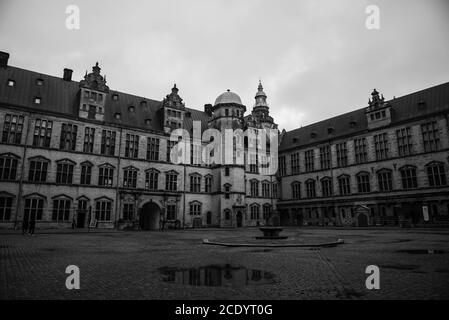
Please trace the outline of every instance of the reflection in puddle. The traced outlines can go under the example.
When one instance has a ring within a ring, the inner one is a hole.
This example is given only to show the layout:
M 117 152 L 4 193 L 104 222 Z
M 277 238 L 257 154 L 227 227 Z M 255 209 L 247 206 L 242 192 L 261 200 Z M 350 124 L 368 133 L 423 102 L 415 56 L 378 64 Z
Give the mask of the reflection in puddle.
M 256 285 L 271 284 L 275 283 L 273 274 L 262 270 L 248 269 L 244 267 L 234 266 L 228 264 L 224 265 L 213 265 L 196 268 L 184 268 L 186 269 L 164 267 L 159 270 L 163 276 L 163 281 L 172 283 L 195 286 L 211 286 L 236 287 L 240 287 Z

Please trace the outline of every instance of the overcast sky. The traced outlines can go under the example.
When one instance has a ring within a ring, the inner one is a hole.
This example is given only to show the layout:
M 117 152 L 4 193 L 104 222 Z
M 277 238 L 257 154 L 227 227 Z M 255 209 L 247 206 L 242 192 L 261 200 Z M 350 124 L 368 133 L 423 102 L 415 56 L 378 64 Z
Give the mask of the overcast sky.
M 73 79 L 79 81 L 97 60 L 112 89 L 160 100 L 168 93 L 175 82 L 188 107 L 202 109 L 205 103 L 213 103 L 218 95 L 228 89 L 240 95 L 244 104 L 251 110 L 260 77 L 267 95 L 271 114 L 282 129 L 289 130 L 365 106 L 373 88 L 377 88 L 388 99 L 449 81 L 449 0 L 390 0 L 386 1 L 340 0 L 196 0 L 130 1 L 0 0 L 0 51 L 10 52 L 10 65 L 61 77 L 64 66 L 74 70 Z M 80 7 L 80 30 L 68 30 L 65 26 L 66 15 L 65 9 L 71 3 Z M 369 30 L 365 27 L 366 7 L 373 4 L 380 8 L 380 30 Z

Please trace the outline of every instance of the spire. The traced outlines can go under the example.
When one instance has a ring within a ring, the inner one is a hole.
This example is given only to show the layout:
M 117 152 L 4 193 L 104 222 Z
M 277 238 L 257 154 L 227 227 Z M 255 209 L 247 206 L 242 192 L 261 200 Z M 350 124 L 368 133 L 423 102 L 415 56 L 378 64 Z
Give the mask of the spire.
M 260 107 L 268 108 L 267 101 L 266 103 L 267 96 L 263 90 L 263 88 L 261 80 L 259 80 L 258 90 L 255 96 L 255 99 L 256 101 L 254 106 L 255 108 Z

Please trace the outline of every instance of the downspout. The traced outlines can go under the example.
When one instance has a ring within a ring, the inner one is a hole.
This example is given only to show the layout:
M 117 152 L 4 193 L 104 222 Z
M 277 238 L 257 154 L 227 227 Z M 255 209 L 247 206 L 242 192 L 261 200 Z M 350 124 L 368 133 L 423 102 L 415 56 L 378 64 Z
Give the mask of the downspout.
M 31 121 L 31 119 L 32 113 L 29 113 L 29 115 L 27 125 L 27 129 L 25 138 L 25 142 L 23 151 L 20 176 L 19 182 L 19 186 L 18 195 L 16 203 L 16 208 L 14 225 L 14 229 L 15 231 L 17 227 L 18 217 L 19 212 L 21 209 L 22 196 L 23 190 L 22 191 L 23 185 L 23 179 L 27 150 Z
M 114 228 L 118 230 L 118 219 L 120 206 L 119 203 L 119 183 L 120 171 L 121 159 L 122 139 L 122 133 L 123 129 L 121 127 L 120 130 L 120 136 L 119 143 L 118 156 L 117 165 L 116 184 L 116 204 Z
M 183 198 L 183 228 L 185 228 L 185 218 L 186 200 L 186 165 L 187 164 L 183 163 Z

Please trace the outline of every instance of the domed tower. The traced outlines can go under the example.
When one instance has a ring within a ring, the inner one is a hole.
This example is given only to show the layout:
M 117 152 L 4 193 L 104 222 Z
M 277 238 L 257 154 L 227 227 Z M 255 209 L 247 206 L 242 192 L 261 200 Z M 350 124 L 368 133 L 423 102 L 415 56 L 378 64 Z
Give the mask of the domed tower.
M 228 89 L 227 91 L 218 96 L 212 108 L 212 118 L 210 121 L 210 126 L 221 130 L 222 129 L 230 128 L 234 129 L 243 127 L 243 118 L 246 108 L 242 103 L 241 99 L 236 93 L 232 92 Z

